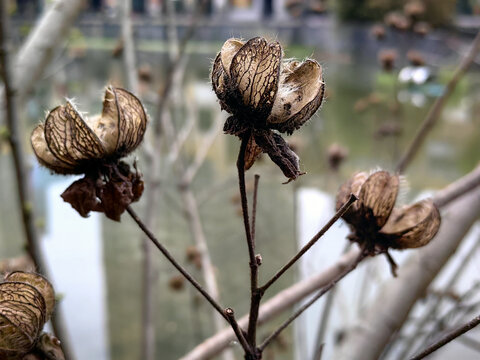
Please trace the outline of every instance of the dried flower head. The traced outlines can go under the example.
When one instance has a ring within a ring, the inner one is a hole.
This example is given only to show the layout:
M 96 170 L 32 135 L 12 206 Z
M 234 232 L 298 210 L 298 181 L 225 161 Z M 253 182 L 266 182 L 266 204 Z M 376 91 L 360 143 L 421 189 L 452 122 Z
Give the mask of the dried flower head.
M 34 152 L 39 162 L 57 174 L 85 174 L 84 178 L 74 182 L 62 195 L 63 199 L 68 202 L 84 217 L 91 211 L 104 212 L 108 218 L 119 221 L 122 213 L 129 204 L 139 199 L 143 191 L 143 181 L 138 171 L 132 172 L 128 164 L 119 160 L 134 150 L 141 142 L 146 129 L 147 117 L 142 104 L 135 96 L 126 90 L 109 86 L 106 90 L 103 103 L 103 110 L 100 115 L 89 118 L 84 117 L 69 100 L 65 105 L 56 107 L 48 113 L 45 122 L 37 126 L 32 133 L 31 141 Z
M 407 58 L 411 65 L 416 67 L 425 65 L 425 59 L 422 53 L 416 50 L 409 50 L 407 53 Z
M 44 325 L 52 313 L 55 301 L 53 288 L 49 282 L 41 276 L 33 273 L 15 272 L 6 277 L 3 283 L 0 283 L 0 358 L 19 358 L 30 351 L 36 344 L 39 338 Z
M 337 195 L 336 208 L 339 209 L 347 200 L 351 193 L 358 197 L 358 201 L 353 204 L 343 216 L 344 220 L 350 225 L 352 231 L 349 238 L 358 243 L 369 254 L 386 253 L 389 248 L 398 249 L 417 248 L 428 244 L 438 231 L 441 220 L 439 211 L 431 199 L 423 200 L 412 205 L 394 209 L 399 189 L 400 180 L 398 175 L 391 175 L 385 171 L 377 171 L 370 175 L 364 172 L 357 173 L 340 188 Z
M 336 143 L 334 143 L 328 148 L 327 153 L 327 158 L 329 166 L 332 171 L 338 171 L 338 170 L 340 166 L 348 155 L 348 149 Z
M 414 24 L 413 30 L 414 32 L 419 35 L 424 36 L 428 34 L 431 30 L 431 26 L 426 22 L 418 22 Z
M 393 70 L 395 66 L 395 63 L 398 57 L 398 54 L 396 50 L 392 49 L 384 49 L 379 52 L 378 59 L 382 67 L 385 71 L 389 72 Z
M 373 26 L 372 27 L 370 30 L 370 34 L 375 38 L 378 40 L 380 40 L 384 39 L 386 35 L 386 31 L 384 26 L 380 24 L 377 24 Z
M 323 101 L 324 87 L 322 68 L 315 60 L 309 59 L 302 62 L 294 60 L 283 60 L 283 50 L 278 42 L 268 42 L 263 38 L 257 37 L 245 42 L 233 38 L 226 41 L 214 62 L 212 72 L 212 80 L 213 88 L 220 102 L 221 108 L 232 114 L 227 120 L 224 126 L 225 133 L 248 139 L 248 143 L 245 158 L 245 168 L 249 169 L 262 152 L 267 153 L 289 179 L 294 181 L 300 174 L 298 156 L 291 150 L 283 138 L 276 131 L 289 134 L 303 125 L 317 110 Z

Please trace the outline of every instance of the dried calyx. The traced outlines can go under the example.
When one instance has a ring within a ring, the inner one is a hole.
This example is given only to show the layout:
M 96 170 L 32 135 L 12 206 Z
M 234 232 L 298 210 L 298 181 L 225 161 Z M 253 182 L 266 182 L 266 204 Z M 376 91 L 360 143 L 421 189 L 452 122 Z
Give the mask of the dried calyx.
M 358 197 L 358 201 L 353 204 L 343 216 L 344 220 L 350 225 L 351 231 L 349 239 L 358 243 L 368 255 L 374 255 L 380 253 L 387 253 L 389 248 L 398 249 L 417 248 L 428 244 L 438 231 L 441 220 L 440 213 L 431 199 L 423 200 L 412 205 L 394 208 L 399 189 L 399 175 L 391 175 L 385 171 L 377 171 L 370 175 L 364 172 L 357 173 L 341 186 L 337 195 L 336 206 L 338 210 L 346 202 L 352 193 Z
M 49 319 L 53 311 L 55 303 L 54 291 L 52 286 L 47 279 L 37 274 L 22 272 L 13 272 L 5 277 L 4 282 L 0 283 L 0 359 L 21 359 L 32 358 L 47 359 L 64 360 L 59 341 L 55 337 L 41 332 L 43 327 Z M 41 357 L 47 353 L 56 354 L 55 357 Z
M 58 174 L 85 174 L 84 178 L 74 182 L 62 195 L 63 199 L 68 202 L 84 217 L 91 211 L 103 212 L 111 219 L 119 221 L 122 213 L 129 204 L 139 199 L 143 190 L 143 179 L 135 166 L 135 171 L 131 171 L 130 166 L 120 159 L 136 149 L 142 140 L 146 129 L 147 115 L 139 99 L 126 90 L 109 86 L 106 90 L 103 103 L 103 111 L 100 115 L 89 118 L 84 117 L 69 100 L 65 105 L 56 107 L 48 113 L 45 122 L 36 127 L 31 136 L 32 147 L 39 163 Z
M 317 110 L 323 101 L 324 87 L 322 68 L 315 60 L 309 59 L 302 62 L 294 60 L 283 60 L 283 50 L 278 42 L 268 42 L 263 38 L 257 37 L 245 42 L 233 38 L 226 41 L 214 62 L 211 76 L 214 90 L 219 100 L 222 109 L 232 114 L 227 120 L 224 126 L 224 132 L 243 138 L 249 138 L 245 156 L 245 169 L 250 168 L 261 153 L 265 152 L 280 168 L 286 177 L 294 181 L 300 174 L 298 157 L 289 147 L 283 138 L 276 131 L 289 134 L 301 127 Z

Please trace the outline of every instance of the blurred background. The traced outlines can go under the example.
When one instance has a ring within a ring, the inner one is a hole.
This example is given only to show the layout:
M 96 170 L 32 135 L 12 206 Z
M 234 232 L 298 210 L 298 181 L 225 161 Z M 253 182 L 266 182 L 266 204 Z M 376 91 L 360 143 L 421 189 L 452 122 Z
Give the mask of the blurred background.
M 287 58 L 315 58 L 323 67 L 327 94 L 321 109 L 307 124 L 287 139 L 300 157 L 302 170 L 308 173 L 287 186 L 279 169 L 264 156 L 247 174 L 247 190 L 252 194 L 254 173 L 260 174 L 257 232 L 258 252 L 262 254 L 261 282 L 267 279 L 334 214 L 334 197 L 339 186 L 355 172 L 380 168 L 392 171 L 433 103 L 441 95 L 480 27 L 480 0 L 207 0 L 90 0 L 74 11 L 39 74 L 32 74 L 27 93 L 18 100 L 19 124 L 27 158 L 35 223 L 53 282 L 60 297 L 59 306 L 76 359 L 114 360 L 148 359 L 144 346 L 153 346 L 156 360 L 178 359 L 217 330 L 209 307 L 156 250 L 145 246 L 141 231 L 125 213 L 118 224 L 97 213 L 84 220 L 59 197 L 73 178 L 55 175 L 37 165 L 29 145 L 30 132 L 49 110 L 72 97 L 81 111 L 92 115 L 99 113 L 106 84 L 129 88 L 142 99 L 151 118 L 144 146 L 134 154 L 148 181 L 145 195 L 134 207 L 142 218 L 150 218 L 155 234 L 202 283 L 208 267 L 216 278 L 221 303 L 234 308 L 239 316 L 247 312 L 249 301 L 248 255 L 244 238 L 235 164 L 240 141 L 220 131 L 227 114 L 221 112 L 209 78 L 211 64 L 226 39 L 261 36 L 281 42 Z M 478 56 L 447 102 L 439 122 L 407 171 L 401 204 L 428 195 L 474 169 L 480 158 L 480 65 Z M 324 335 L 319 330 L 324 302 L 320 302 L 265 353 L 265 359 L 312 359 L 317 347 L 325 341 L 324 359 L 331 359 L 344 334 L 375 296 L 379 284 L 391 277 L 385 258 L 378 258 L 361 267 L 339 286 Z M 16 192 L 14 172 L 4 119 L 0 121 L 0 257 L 5 270 L 13 260 L 22 261 L 25 243 Z M 296 269 L 289 271 L 268 293 L 264 299 L 335 262 L 347 244 L 347 227 L 339 223 L 320 241 Z M 59 5 L 49 0 L 8 0 L 12 66 L 16 67 L 15 55 L 26 43 L 46 13 Z M 477 223 L 463 242 L 460 250 L 436 280 L 440 283 L 464 261 L 465 253 L 473 253 L 459 279 L 447 290 L 462 300 L 462 293 L 478 284 L 480 227 Z M 437 353 L 440 359 L 478 359 L 480 344 L 472 335 L 471 343 L 457 342 Z M 438 315 L 421 333 L 426 339 L 442 317 L 441 328 L 459 321 L 444 316 L 459 303 L 448 298 L 439 306 Z M 414 331 L 407 326 L 405 336 L 397 338 L 383 354 L 386 359 L 406 358 L 401 352 Z M 288 314 L 288 310 L 261 328 L 259 336 L 265 336 Z M 207 244 L 212 266 L 198 261 L 198 250 Z M 155 330 L 152 344 L 145 345 L 144 327 L 150 321 Z M 471 297 L 463 317 L 473 316 L 480 307 Z M 425 297 L 418 314 L 428 311 L 428 300 L 435 297 L 435 284 Z M 148 320 L 142 317 L 146 295 L 153 300 Z M 160 139 L 154 129 L 157 119 L 164 118 L 164 130 Z M 239 345 L 231 343 L 235 358 L 242 358 Z M 409 251 L 392 254 L 401 263 Z M 188 187 L 180 186 L 190 170 Z M 79 1 L 62 1 L 66 9 Z M 158 189 L 153 198 L 148 185 Z

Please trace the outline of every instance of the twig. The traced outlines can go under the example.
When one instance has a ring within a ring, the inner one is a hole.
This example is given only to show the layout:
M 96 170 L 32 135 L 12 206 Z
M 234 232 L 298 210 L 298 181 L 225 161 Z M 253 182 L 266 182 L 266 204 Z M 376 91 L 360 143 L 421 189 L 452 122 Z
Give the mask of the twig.
M 358 248 L 354 248 L 343 256 L 338 259 L 336 263 L 326 268 L 320 273 L 299 282 L 281 291 L 263 304 L 260 308 L 258 319 L 258 325 L 261 325 L 275 318 L 284 311 L 291 308 L 294 304 L 330 283 L 334 279 L 353 263 L 358 256 L 359 252 Z M 231 329 L 227 328 L 216 334 L 195 347 L 192 351 L 182 357 L 181 360 L 206 360 L 212 358 L 226 348 L 235 337 L 235 335 Z M 247 314 L 238 320 L 239 327 L 246 328 L 249 319 Z
M 341 273 L 327 285 L 323 288 L 311 299 L 306 303 L 299 308 L 270 335 L 259 347 L 261 351 L 285 329 L 289 325 L 299 316 L 307 309 L 319 299 L 332 288 L 342 279 L 348 274 L 356 268 L 357 266 L 366 256 L 364 251 L 361 251 L 354 262 Z
M 194 34 L 200 13 L 202 12 L 206 4 L 206 0 L 201 0 L 201 3 L 197 7 L 196 12 L 193 16 L 192 21 L 186 33 L 178 46 L 178 51 L 175 58 L 168 65 L 166 73 L 167 76 L 162 93 L 159 99 L 154 124 L 154 129 L 157 136 L 161 134 L 162 130 L 162 118 L 164 109 L 168 101 L 176 71 L 178 64 L 180 64 L 185 52 L 186 46 Z
M 123 43 L 124 44 L 123 59 L 125 64 L 127 83 L 129 88 L 133 93 L 138 94 L 138 78 L 136 68 L 136 61 L 135 50 L 131 17 L 131 10 L 132 2 L 129 0 L 122 0 L 120 4 L 122 17 L 121 20 L 121 27 Z
M 479 325 L 480 323 L 480 316 L 478 316 L 473 319 L 467 323 L 450 332 L 436 342 L 432 344 L 418 354 L 412 357 L 410 360 L 419 360 L 423 358 L 437 350 L 451 341 Z
M 260 175 L 256 174 L 255 173 L 254 180 L 253 203 L 252 204 L 252 218 L 251 231 L 252 241 L 255 248 L 256 228 L 256 220 L 257 206 L 258 194 L 258 190 Z
M 442 207 L 446 205 L 450 202 L 463 195 L 473 190 L 478 186 L 480 186 L 480 164 L 475 169 L 463 177 L 436 193 L 434 200 L 434 202 L 438 207 Z
M 214 308 L 228 321 L 228 319 L 224 312 L 223 308 L 213 299 L 193 277 L 179 264 L 169 252 L 156 238 L 151 232 L 144 224 L 132 208 L 128 205 L 127 211 L 132 218 L 137 224 L 144 233 L 178 271 L 195 287 Z
M 250 346 L 247 342 L 243 331 L 239 326 L 235 318 L 234 311 L 234 310 L 230 308 L 226 308 L 228 309 L 225 309 L 225 313 L 234 332 L 242 347 L 247 354 L 252 352 Z
M 300 258 L 326 233 L 331 227 L 348 209 L 357 199 L 355 195 L 351 194 L 348 200 L 336 213 L 322 229 L 301 249 L 295 256 L 274 275 L 270 280 L 265 283 L 260 289 L 264 292 L 276 281 L 280 278 L 282 274 L 286 271 Z
M 425 326 L 431 318 L 435 315 L 441 304 L 445 296 L 444 294 L 453 288 L 459 278 L 470 262 L 472 258 L 476 253 L 476 249 L 480 246 L 480 237 L 466 253 L 466 256 L 462 260 L 457 268 L 454 272 L 450 277 L 447 283 L 444 288 L 445 292 L 437 297 L 421 319 L 416 325 L 416 330 L 414 334 L 408 338 L 404 345 L 403 344 L 403 349 L 397 358 L 399 360 L 407 358 L 408 355 L 416 341 L 418 341 Z
M 446 86 L 444 93 L 435 101 L 428 114 L 405 153 L 400 160 L 396 168 L 396 172 L 403 173 L 420 148 L 429 132 L 438 120 L 441 112 L 443 109 L 448 99 L 455 89 L 456 85 L 466 72 L 474 60 L 477 54 L 480 50 L 480 32 L 478 32 L 467 55 L 461 62 L 455 71 L 452 77 Z
M 19 124 L 16 105 L 16 92 L 11 75 L 8 48 L 8 21 L 7 2 L 2 1 L 0 5 L 0 70 L 4 85 L 4 89 L 6 112 L 6 123 L 9 134 L 8 138 L 12 154 L 14 165 L 17 188 L 17 193 L 27 245 L 26 250 L 33 261 L 38 272 L 45 274 L 47 278 L 50 278 L 47 273 L 47 268 L 42 254 L 34 224 L 32 209 L 32 203 L 27 182 L 28 177 L 24 160 L 23 148 L 19 134 Z M 70 345 L 62 316 L 58 310 L 51 320 L 53 329 L 56 337 L 62 340 L 62 349 L 66 357 L 70 359 L 75 358 Z
M 237 166 L 239 182 L 239 189 L 241 197 L 241 200 L 243 219 L 248 248 L 250 271 L 251 299 L 250 304 L 250 315 L 247 336 L 247 340 L 252 349 L 256 349 L 256 333 L 258 314 L 262 293 L 258 289 L 258 264 L 255 255 L 255 245 L 253 241 L 251 230 L 249 223 L 248 205 L 245 182 L 245 154 L 248 142 L 250 136 L 250 132 L 243 135 L 237 161 Z

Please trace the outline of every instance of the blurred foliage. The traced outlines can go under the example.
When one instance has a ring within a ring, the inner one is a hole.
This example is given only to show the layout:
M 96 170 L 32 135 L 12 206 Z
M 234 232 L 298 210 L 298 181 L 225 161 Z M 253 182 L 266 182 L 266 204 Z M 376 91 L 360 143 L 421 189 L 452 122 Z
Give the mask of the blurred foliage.
M 334 9 L 340 19 L 345 20 L 376 21 L 380 21 L 389 11 L 402 11 L 404 7 L 409 1 L 403 0 L 338 0 L 333 3 Z M 421 20 L 424 20 L 435 26 L 445 25 L 449 23 L 455 11 L 457 0 L 421 0 L 427 8 Z

